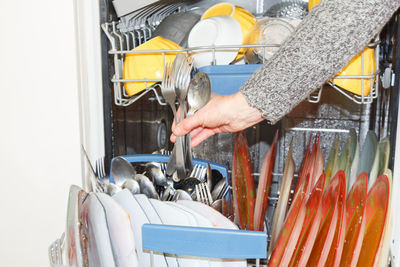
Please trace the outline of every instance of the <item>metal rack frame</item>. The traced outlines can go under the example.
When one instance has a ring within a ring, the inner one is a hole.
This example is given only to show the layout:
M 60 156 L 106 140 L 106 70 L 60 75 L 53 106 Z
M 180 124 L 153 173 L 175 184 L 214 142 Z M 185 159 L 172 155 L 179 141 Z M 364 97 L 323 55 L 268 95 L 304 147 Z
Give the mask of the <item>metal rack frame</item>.
M 130 54 L 152 53 L 162 55 L 165 66 L 165 53 L 177 53 L 181 52 L 190 54 L 195 51 L 212 52 L 212 60 L 211 64 L 215 66 L 215 52 L 224 50 L 246 48 L 261 48 L 265 54 L 265 48 L 276 47 L 280 45 L 268 45 L 264 44 L 244 45 L 205 46 L 179 49 L 153 50 L 131 50 L 151 39 L 152 27 L 147 27 L 129 32 L 121 32 L 118 28 L 118 23 L 114 21 L 109 23 L 105 23 L 101 25 L 103 30 L 110 42 L 111 48 L 108 52 L 113 58 L 115 71 L 111 79 L 114 90 L 114 103 L 118 106 L 129 106 L 151 91 L 154 93 L 156 99 L 160 105 L 167 105 L 158 92 L 160 79 L 122 79 L 122 72 L 125 55 Z M 364 53 L 362 53 L 362 75 L 343 75 L 337 76 L 327 83 L 333 88 L 352 101 L 357 104 L 365 104 L 372 103 L 374 99 L 378 97 L 379 63 L 379 40 L 376 40 L 368 46 L 375 50 L 375 59 L 376 65 L 374 73 L 366 74 L 364 70 Z M 362 83 L 361 96 L 352 93 L 340 87 L 335 84 L 335 79 L 360 79 Z M 126 91 L 124 85 L 127 82 L 145 82 L 145 87 L 143 91 L 133 96 L 129 96 Z M 319 103 L 322 93 L 322 87 L 313 93 L 308 97 L 308 101 L 312 103 Z M 370 94 L 364 95 L 365 90 L 364 83 L 367 79 L 371 81 Z

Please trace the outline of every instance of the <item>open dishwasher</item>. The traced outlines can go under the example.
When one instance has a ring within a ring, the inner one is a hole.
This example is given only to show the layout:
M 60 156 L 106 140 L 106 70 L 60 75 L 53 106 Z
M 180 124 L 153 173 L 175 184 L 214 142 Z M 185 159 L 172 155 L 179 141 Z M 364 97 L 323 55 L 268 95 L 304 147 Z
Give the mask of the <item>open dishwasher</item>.
M 174 14 L 205 9 L 220 1 L 161 1 L 152 6 L 131 10 L 116 1 L 98 1 L 75 2 L 76 12 L 80 70 L 81 139 L 96 174 L 103 177 L 109 177 L 112 159 L 121 155 L 150 154 L 156 151 L 171 151 L 173 146 L 169 139 L 173 115 L 162 96 L 160 85 L 161 79 L 148 79 L 130 80 L 123 77 L 123 68 L 126 55 L 134 52 L 130 51 L 154 37 L 154 32 L 163 20 Z M 319 134 L 322 153 L 326 160 L 329 155 L 331 145 L 339 135 L 339 147 L 343 148 L 351 128 L 355 130 L 362 145 L 369 130 L 374 131 L 379 139 L 389 137 L 391 146 L 389 169 L 393 170 L 393 192 L 400 190 L 400 183 L 396 177 L 400 170 L 399 160 L 395 156 L 399 146 L 396 142 L 399 98 L 400 64 L 396 64 L 400 49 L 400 42 L 398 42 L 399 18 L 397 13 L 370 46 L 374 51 L 377 68 L 373 75 L 358 77 L 372 82 L 369 94 L 361 96 L 347 92 L 331 82 L 311 95 L 276 125 L 271 126 L 264 122 L 246 130 L 254 173 L 255 184 L 257 183 L 264 156 L 272 144 L 275 132 L 279 129 L 279 135 L 274 169 L 265 227 L 266 235 L 269 242 L 274 210 L 278 201 L 285 161 L 288 154 L 290 144 L 293 140 L 293 158 L 296 166 L 295 173 L 300 170 L 303 157 L 306 152 L 310 135 Z M 193 157 L 225 166 L 227 183 L 231 185 L 233 155 L 235 134 L 220 134 L 210 138 L 193 149 Z M 280 1 L 223 1 L 242 6 L 258 17 L 263 15 L 268 9 Z M 400 232 L 398 215 L 394 214 L 394 223 L 391 246 L 391 266 L 400 265 Z M 144 90 L 135 94 L 128 93 L 125 87 L 128 82 L 140 82 L 144 84 Z M 398 195 L 392 195 L 392 209 L 396 211 Z M 88 165 L 85 163 L 82 175 L 87 177 Z M 184 48 L 175 52 L 194 52 Z M 165 51 L 161 50 L 153 52 L 165 55 Z M 247 46 L 237 46 L 243 49 Z

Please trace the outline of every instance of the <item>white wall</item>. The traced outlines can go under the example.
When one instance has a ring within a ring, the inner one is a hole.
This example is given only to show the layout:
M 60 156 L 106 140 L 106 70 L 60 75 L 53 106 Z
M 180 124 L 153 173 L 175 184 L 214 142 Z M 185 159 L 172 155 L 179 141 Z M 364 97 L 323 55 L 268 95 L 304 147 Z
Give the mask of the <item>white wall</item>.
M 48 266 L 47 249 L 49 244 L 64 231 L 68 188 L 71 183 L 81 184 L 78 103 L 73 13 L 73 0 L 16 0 L 10 1 L 0 0 L 0 124 L 0 212 L 0 266 Z

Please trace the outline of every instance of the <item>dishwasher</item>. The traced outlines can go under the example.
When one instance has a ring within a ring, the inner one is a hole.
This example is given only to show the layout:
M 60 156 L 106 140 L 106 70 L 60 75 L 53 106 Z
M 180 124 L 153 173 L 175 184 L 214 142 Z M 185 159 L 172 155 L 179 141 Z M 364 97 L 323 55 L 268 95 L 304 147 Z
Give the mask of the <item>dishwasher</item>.
M 143 78 L 134 80 L 124 77 L 123 69 L 126 56 L 135 52 L 131 50 L 145 43 L 156 35 L 158 26 L 171 15 L 191 11 L 199 14 L 210 7 L 221 2 L 227 2 L 242 7 L 250 12 L 258 19 L 276 6 L 290 0 L 214 1 L 156 1 L 91 0 L 89 1 L 75 1 L 75 13 L 78 56 L 81 135 L 81 142 L 87 153 L 87 161 L 82 156 L 82 177 L 86 177 L 91 173 L 103 177 L 110 178 L 112 159 L 119 156 L 132 157 L 131 162 L 136 162 L 135 155 L 149 155 L 155 151 L 172 151 L 174 144 L 169 141 L 174 116 L 162 95 L 160 83 L 162 79 L 149 79 Z M 399 191 L 400 185 L 397 175 L 400 171 L 400 157 L 395 157 L 400 148 L 396 140 L 398 133 L 397 124 L 399 109 L 400 61 L 399 23 L 400 13 L 397 12 L 369 46 L 373 51 L 377 69 L 374 74 L 357 77 L 370 81 L 371 87 L 369 94 L 360 96 L 349 92 L 336 85 L 332 80 L 312 94 L 275 125 L 262 122 L 246 130 L 255 183 L 257 184 L 264 156 L 272 145 L 275 132 L 279 132 L 270 192 L 268 199 L 268 213 L 265 217 L 265 236 L 259 236 L 259 242 L 270 243 L 272 218 L 279 198 L 281 182 L 290 145 L 293 141 L 293 157 L 295 164 L 295 180 L 299 171 L 311 136 L 319 136 L 323 158 L 328 159 L 332 143 L 339 137 L 339 147 L 343 148 L 352 128 L 359 137 L 359 145 L 364 144 L 368 131 L 374 131 L 379 141 L 387 136 L 390 141 L 389 169 L 393 170 L 393 182 L 392 191 Z M 213 172 L 221 166 L 220 173 L 231 187 L 235 134 L 219 134 L 211 137 L 193 149 L 193 158 L 214 164 Z M 393 217 L 393 229 L 390 246 L 390 266 L 400 266 L 400 217 L 394 212 Z M 144 90 L 133 94 L 128 92 L 126 86 L 131 82 L 141 82 Z M 177 230 L 172 227 L 163 229 L 143 228 L 143 232 L 165 233 Z M 58 239 L 51 247 L 49 253 L 62 249 L 62 239 Z M 400 197 L 393 193 L 391 202 L 392 210 L 396 210 Z M 222 74 L 227 78 L 235 78 L 235 73 L 230 69 Z M 173 51 L 194 53 L 187 47 Z M 257 46 L 236 45 L 240 50 Z M 165 62 L 166 51 L 158 50 L 152 52 L 162 54 Z M 198 229 L 194 236 L 208 235 Z M 223 91 L 212 88 L 214 93 L 229 94 Z M 218 52 L 218 47 L 203 48 Z M 253 256 L 245 257 L 251 259 L 255 259 L 258 252 L 254 252 Z M 53 255 L 49 260 L 56 266 Z M 248 265 L 253 266 L 254 262 L 248 259 Z M 211 69 L 209 75 L 213 76 L 215 69 Z M 339 76 L 343 79 L 355 77 Z M 309 1 L 297 0 L 303 4 Z M 83 178 L 83 188 L 87 186 Z M 159 243 L 164 241 L 160 236 Z M 244 235 L 243 243 L 247 242 Z

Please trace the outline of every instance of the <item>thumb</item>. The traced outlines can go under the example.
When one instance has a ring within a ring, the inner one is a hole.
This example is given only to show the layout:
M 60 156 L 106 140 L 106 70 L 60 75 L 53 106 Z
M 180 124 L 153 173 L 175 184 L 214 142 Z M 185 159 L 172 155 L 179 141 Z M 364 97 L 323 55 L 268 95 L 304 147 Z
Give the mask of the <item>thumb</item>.
M 202 126 L 202 121 L 198 115 L 197 114 L 199 113 L 195 113 L 193 116 L 189 116 L 179 123 L 172 128 L 173 134 L 177 136 L 181 136 L 185 135 L 190 132 L 194 129 L 199 127 Z

